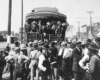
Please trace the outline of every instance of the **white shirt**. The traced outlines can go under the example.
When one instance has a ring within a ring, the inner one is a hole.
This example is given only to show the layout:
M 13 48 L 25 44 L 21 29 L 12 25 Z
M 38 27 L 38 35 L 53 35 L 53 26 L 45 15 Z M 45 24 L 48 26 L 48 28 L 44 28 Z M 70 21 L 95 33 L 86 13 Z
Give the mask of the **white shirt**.
M 98 54 L 100 57 L 100 48 Z
M 39 69 L 43 70 L 41 71 L 46 71 L 46 69 L 43 65 L 43 62 L 45 59 L 44 55 L 40 55 L 39 57 L 39 61 L 38 65 Z
M 24 58 L 24 59 L 28 60 L 29 58 L 26 56 L 22 54 L 17 54 L 17 58 L 20 59 Z
M 72 49 L 70 48 L 66 48 L 65 50 L 64 48 L 63 58 L 67 58 L 72 56 Z
M 83 49 L 83 53 L 84 57 L 86 54 L 87 56 L 89 52 L 87 48 Z
M 87 66 L 83 64 L 85 63 L 85 62 L 89 60 L 89 55 L 85 55 L 79 62 L 80 67 L 85 70 Z
M 30 59 L 26 56 L 22 54 L 17 54 L 18 63 L 20 63 L 22 59 L 28 60 Z
M 32 59 L 36 59 L 35 58 L 38 52 L 38 50 L 33 50 L 35 51 L 31 51 L 30 55 Z
M 59 56 L 61 56 L 63 53 L 62 54 L 63 48 L 60 48 L 58 55 Z
M 16 52 L 12 50 L 8 53 L 11 57 L 12 56 L 16 55 Z
M 79 51 L 80 52 L 79 46 L 78 48 L 76 45 L 76 47 Z
M 12 50 L 8 53 L 9 55 L 5 57 L 5 60 L 8 61 L 12 59 L 13 59 L 13 56 L 15 59 L 16 53 L 16 52 Z

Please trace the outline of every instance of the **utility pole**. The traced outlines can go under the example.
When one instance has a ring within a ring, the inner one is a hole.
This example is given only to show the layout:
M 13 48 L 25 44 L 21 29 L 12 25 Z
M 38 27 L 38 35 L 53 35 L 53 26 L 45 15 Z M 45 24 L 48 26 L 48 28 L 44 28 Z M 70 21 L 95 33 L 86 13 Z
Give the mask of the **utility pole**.
M 93 32 L 92 31 L 92 18 L 91 13 L 92 15 L 93 11 L 87 11 L 87 12 L 90 16 L 90 33 L 91 37 Z
M 80 32 L 80 21 L 78 21 L 78 37 L 80 38 L 81 37 Z
M 87 38 L 88 40 L 89 33 L 88 29 L 89 31 L 89 26 L 86 26 L 86 32 Z
M 23 40 L 23 0 L 21 0 L 21 44 Z
M 11 15 L 12 9 L 12 0 L 9 0 L 9 5 L 8 18 L 8 30 L 7 43 L 10 44 L 11 42 L 11 17 L 12 13 Z

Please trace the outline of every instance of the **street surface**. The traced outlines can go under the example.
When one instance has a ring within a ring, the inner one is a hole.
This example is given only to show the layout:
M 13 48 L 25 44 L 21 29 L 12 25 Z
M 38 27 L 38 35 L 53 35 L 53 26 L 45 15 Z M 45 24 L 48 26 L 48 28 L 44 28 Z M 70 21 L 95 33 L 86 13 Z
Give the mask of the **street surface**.
M 0 49 L 2 49 L 6 47 L 7 43 L 8 42 L 0 42 Z

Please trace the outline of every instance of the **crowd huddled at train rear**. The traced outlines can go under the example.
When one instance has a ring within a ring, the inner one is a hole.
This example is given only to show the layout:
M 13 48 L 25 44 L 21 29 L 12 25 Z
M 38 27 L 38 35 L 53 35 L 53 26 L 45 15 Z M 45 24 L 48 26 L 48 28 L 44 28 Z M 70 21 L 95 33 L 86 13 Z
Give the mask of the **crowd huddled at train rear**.
M 27 43 L 19 44 L 19 42 L 14 42 L 16 43 L 10 46 L 9 44 L 5 49 L 5 50 L 0 53 L 0 78 L 8 69 L 10 73 L 10 80 L 16 80 L 17 78 L 21 78 L 21 80 L 34 80 L 36 76 L 37 78 L 38 76 L 38 80 L 47 80 L 52 79 L 57 80 L 61 79 L 66 80 L 73 80 L 71 79 L 78 80 L 100 80 L 100 37 L 98 37 L 94 39 L 96 40 L 87 39 L 86 41 L 78 40 L 73 42 L 73 40 L 71 41 L 64 41 L 60 42 L 54 41 L 51 42 L 47 41 L 35 40 L 32 42 Z
M 39 21 L 40 22 L 32 21 L 29 25 L 28 21 L 26 21 L 25 26 L 25 31 L 29 33 L 33 32 L 37 32 L 39 34 L 43 34 L 44 37 L 49 34 L 57 34 L 63 38 L 65 37 L 65 32 L 68 25 L 66 22 L 54 21 L 49 22 L 45 23 L 42 23 Z

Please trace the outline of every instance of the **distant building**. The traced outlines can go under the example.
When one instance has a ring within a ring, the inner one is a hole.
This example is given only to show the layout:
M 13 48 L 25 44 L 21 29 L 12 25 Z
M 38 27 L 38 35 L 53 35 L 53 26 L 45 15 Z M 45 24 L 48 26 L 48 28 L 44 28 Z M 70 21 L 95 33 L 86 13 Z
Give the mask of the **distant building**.
M 100 23 L 98 21 L 96 24 L 95 22 L 91 28 L 91 32 L 93 37 L 95 37 L 95 33 L 96 35 L 99 31 L 100 33 Z M 89 36 L 90 32 L 90 26 L 84 25 L 82 25 L 81 28 L 81 34 L 80 32 L 82 38 L 83 36 L 83 34 L 87 36 L 88 38 L 90 35 Z
M 94 23 L 93 26 L 93 32 L 96 33 L 100 32 L 100 23 L 98 22 L 96 23 Z

